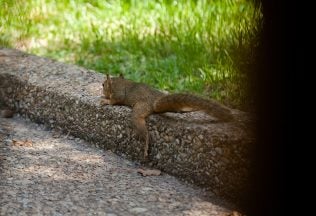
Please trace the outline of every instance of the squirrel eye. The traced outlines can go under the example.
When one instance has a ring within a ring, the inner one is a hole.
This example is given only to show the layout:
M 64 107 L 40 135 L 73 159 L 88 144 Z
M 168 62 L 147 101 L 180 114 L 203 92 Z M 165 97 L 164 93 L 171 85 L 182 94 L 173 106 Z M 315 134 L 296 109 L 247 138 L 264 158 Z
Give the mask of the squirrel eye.
M 104 83 L 102 83 L 103 88 L 104 87 Z

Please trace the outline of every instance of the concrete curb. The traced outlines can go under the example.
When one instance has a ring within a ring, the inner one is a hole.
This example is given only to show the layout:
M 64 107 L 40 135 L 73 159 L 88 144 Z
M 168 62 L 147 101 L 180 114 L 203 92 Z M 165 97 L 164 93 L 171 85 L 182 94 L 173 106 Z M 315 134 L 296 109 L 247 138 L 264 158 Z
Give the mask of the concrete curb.
M 101 86 L 104 76 L 77 66 L 65 64 L 52 60 L 35 56 L 9 49 L 0 49 L 0 101 L 13 108 L 22 114 L 37 122 L 42 122 L 90 142 L 101 148 L 110 149 L 133 160 L 141 160 L 143 153 L 143 144 L 135 139 L 130 123 L 130 109 L 122 106 L 100 106 Z M 254 140 L 253 132 L 250 128 L 247 115 L 235 111 L 239 121 L 232 123 L 216 123 L 209 117 L 201 113 L 174 114 L 170 113 L 150 116 L 147 123 L 151 136 L 149 155 L 151 165 L 164 171 L 211 190 L 220 196 L 233 200 L 239 197 L 247 184 L 249 165 L 250 149 Z

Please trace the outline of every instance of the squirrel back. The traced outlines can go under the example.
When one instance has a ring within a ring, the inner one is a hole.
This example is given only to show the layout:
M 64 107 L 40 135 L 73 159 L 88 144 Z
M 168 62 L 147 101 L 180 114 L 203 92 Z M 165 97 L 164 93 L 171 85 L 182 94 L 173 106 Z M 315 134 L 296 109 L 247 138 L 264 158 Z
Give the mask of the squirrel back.
M 126 79 L 121 75 L 118 77 L 110 77 L 108 74 L 103 84 L 103 93 L 106 100 L 108 100 L 107 103 L 113 105 L 124 105 L 132 107 L 138 103 L 143 103 L 150 107 L 146 108 L 152 110 L 152 106 L 155 100 L 156 100 L 165 94 L 147 85 L 142 83 L 137 83 L 133 81 Z

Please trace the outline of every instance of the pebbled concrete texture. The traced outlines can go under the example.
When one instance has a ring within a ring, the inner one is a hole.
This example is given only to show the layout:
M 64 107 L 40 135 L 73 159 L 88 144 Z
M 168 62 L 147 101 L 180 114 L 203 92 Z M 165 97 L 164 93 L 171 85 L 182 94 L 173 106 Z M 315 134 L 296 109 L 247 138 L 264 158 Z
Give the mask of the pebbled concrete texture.
M 143 153 L 143 143 L 138 141 L 134 135 L 130 122 L 130 108 L 119 106 L 100 106 L 101 86 L 104 76 L 77 66 L 71 65 L 9 49 L 0 49 L 0 100 L 8 106 L 34 121 L 44 123 L 50 127 L 83 139 L 100 148 L 110 150 L 131 160 L 141 160 Z M 234 110 L 237 121 L 229 123 L 221 123 L 202 113 L 175 114 L 171 113 L 150 116 L 146 121 L 151 135 L 151 141 L 149 149 L 149 165 L 210 190 L 216 194 L 231 200 L 236 200 L 243 191 L 247 183 L 251 152 L 254 137 L 250 119 L 247 114 Z
M 95 148 L 85 141 L 49 128 L 42 124 L 36 124 L 15 114 L 15 117 L 6 119 L 0 117 L 0 215 L 98 215 L 103 216 L 146 215 L 150 216 L 157 215 L 188 215 L 206 215 L 223 216 L 233 215 L 232 206 L 212 194 L 192 185 L 184 183 L 165 173 L 158 176 L 143 177 L 138 173 L 139 165 L 123 158 L 111 152 Z

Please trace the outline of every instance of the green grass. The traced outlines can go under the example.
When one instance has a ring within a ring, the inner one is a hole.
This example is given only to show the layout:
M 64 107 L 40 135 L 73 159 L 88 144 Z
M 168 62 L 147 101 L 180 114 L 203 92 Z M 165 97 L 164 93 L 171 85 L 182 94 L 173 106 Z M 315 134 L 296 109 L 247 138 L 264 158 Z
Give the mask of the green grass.
M 215 98 L 234 107 L 243 108 L 247 105 L 249 99 L 245 91 L 248 84 L 246 75 L 252 58 L 252 51 L 257 45 L 256 35 L 259 31 L 262 17 L 260 10 L 251 1 L 241 0 L 212 0 L 206 1 L 180 0 L 176 1 L 166 0 L 147 1 L 131 0 L 127 1 L 96 0 L 92 1 L 82 0 L 53 1 L 49 0 L 0 0 L 0 46 L 15 47 L 42 56 L 49 57 L 70 63 L 74 63 L 104 73 L 116 74 L 122 73 L 128 78 L 146 83 L 160 89 L 175 92 L 192 92 L 207 97 Z

